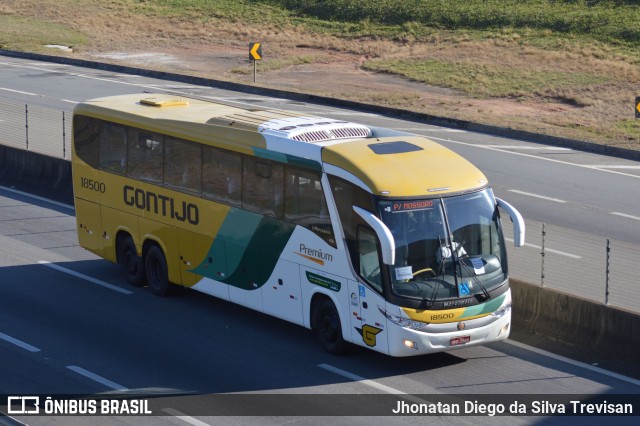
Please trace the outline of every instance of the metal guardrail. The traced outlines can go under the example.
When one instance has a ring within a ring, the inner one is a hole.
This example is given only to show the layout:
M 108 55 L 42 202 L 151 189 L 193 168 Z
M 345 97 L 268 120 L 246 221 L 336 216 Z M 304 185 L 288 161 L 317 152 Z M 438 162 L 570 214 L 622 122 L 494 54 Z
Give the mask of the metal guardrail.
M 640 313 L 640 293 L 638 283 L 640 279 L 640 246 L 538 222 L 527 221 L 527 241 L 524 248 L 514 249 L 512 244 L 507 244 L 511 276 L 520 280 L 557 290 L 600 303 Z M 63 159 L 71 159 L 71 114 L 63 111 L 0 99 L 0 144 Z M 505 221 L 505 237 L 512 242 L 511 229 Z
M 71 159 L 71 113 L 54 109 L 26 104 L 8 100 L 0 99 L 0 144 L 16 148 L 22 149 L 57 158 Z

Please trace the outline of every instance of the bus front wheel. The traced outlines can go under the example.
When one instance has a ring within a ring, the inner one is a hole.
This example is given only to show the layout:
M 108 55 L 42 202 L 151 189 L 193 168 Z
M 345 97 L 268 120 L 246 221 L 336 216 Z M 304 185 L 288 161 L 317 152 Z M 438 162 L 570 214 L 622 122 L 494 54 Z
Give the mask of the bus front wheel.
M 131 237 L 127 235 L 127 236 L 119 240 L 118 249 L 118 263 L 123 267 L 127 281 L 132 285 L 138 287 L 144 285 L 145 273 L 144 263 L 142 257 L 138 256 L 135 244 Z
M 144 259 L 145 269 L 148 284 L 153 293 L 159 296 L 166 296 L 169 292 L 170 286 L 168 278 L 168 271 L 166 259 L 161 249 L 158 246 L 154 245 L 148 249 Z
M 336 355 L 340 355 L 345 352 L 346 344 L 343 338 L 339 314 L 332 301 L 328 299 L 325 299 L 317 306 L 314 324 L 316 333 L 326 351 L 331 354 Z

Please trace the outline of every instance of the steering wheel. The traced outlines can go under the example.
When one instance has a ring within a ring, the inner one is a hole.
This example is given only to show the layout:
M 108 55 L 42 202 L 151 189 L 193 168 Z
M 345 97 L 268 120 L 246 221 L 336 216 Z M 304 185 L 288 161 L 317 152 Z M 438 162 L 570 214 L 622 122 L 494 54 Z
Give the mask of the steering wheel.
M 434 277 L 437 276 L 437 275 L 433 269 L 429 268 L 425 268 L 412 273 L 413 278 L 414 278 L 418 275 L 419 275 L 423 273 L 430 272 Z

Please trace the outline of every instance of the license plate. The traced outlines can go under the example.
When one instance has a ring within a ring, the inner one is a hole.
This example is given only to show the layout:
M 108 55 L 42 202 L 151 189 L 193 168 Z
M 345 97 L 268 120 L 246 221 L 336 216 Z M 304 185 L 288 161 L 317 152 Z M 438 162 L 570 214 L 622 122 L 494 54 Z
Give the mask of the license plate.
M 454 346 L 464 344 L 470 342 L 470 336 L 461 336 L 459 337 L 451 338 L 450 343 L 451 346 Z

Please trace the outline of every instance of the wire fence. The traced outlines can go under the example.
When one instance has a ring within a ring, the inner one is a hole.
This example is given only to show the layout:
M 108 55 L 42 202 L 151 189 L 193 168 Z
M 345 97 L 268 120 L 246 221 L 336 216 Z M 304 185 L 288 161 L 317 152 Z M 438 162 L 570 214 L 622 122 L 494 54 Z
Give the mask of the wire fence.
M 640 245 L 619 241 L 569 229 L 538 222 L 527 221 L 526 247 L 514 248 L 512 243 L 508 245 L 509 268 L 513 277 L 529 283 L 547 287 L 607 305 L 634 311 L 640 313 L 640 295 L 638 284 L 640 277 Z M 508 220 L 504 221 L 506 238 L 512 242 L 511 231 Z
M 44 107 L 30 105 L 0 98 L 0 144 L 34 152 L 57 158 L 70 159 L 71 135 L 71 113 Z
M 638 283 L 640 279 L 640 246 L 538 222 L 527 221 L 526 246 L 521 248 L 513 248 L 512 228 L 505 219 L 505 237 L 511 242 L 508 246 L 509 265 L 511 277 L 530 283 L 561 291 L 600 303 L 640 313 L 640 293 Z M 0 99 L 0 144 L 59 158 L 71 159 L 71 113 L 44 107 L 26 105 L 22 103 Z

